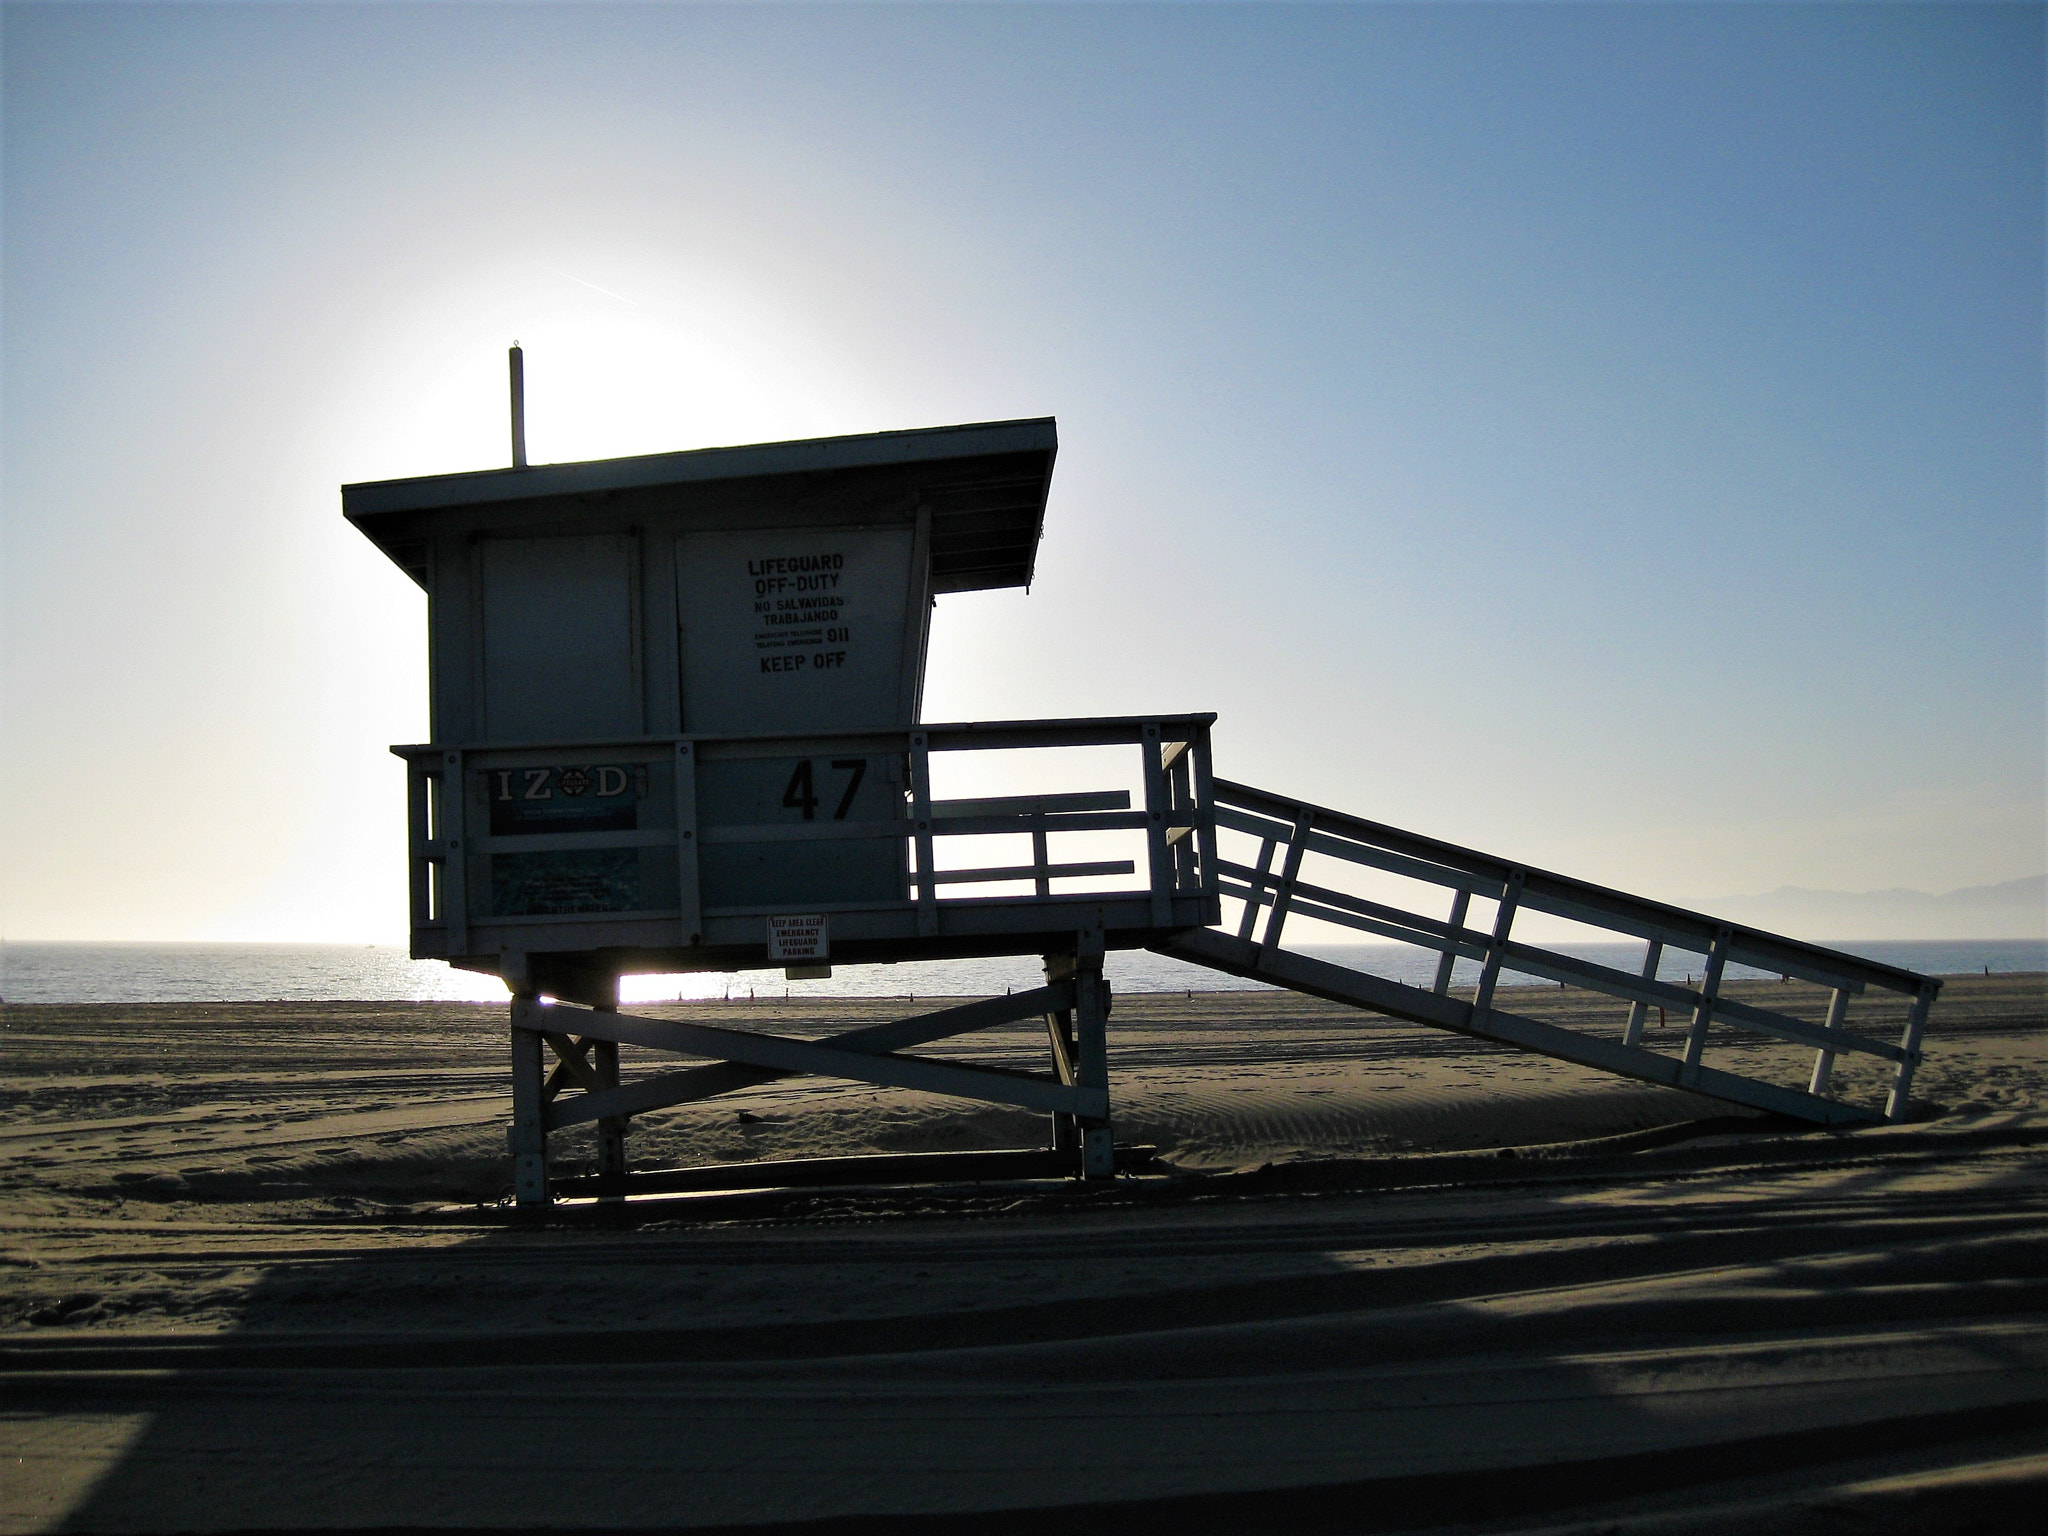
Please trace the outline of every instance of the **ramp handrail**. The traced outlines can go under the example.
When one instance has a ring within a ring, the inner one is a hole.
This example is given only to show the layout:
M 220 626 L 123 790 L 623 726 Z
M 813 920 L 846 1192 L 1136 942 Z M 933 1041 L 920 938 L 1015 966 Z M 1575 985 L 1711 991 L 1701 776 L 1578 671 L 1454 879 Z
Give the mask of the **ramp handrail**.
M 1676 1007 L 1691 1014 L 1677 1085 L 1707 1090 L 1701 1066 L 1711 1024 L 1718 1022 L 1816 1047 L 1815 1065 L 1803 1099 L 1819 1100 L 1829 1089 L 1835 1056 L 1846 1051 L 1878 1057 L 1897 1066 L 1885 1111 L 1888 1119 L 1903 1115 L 1937 981 L 1915 973 L 1527 866 L 1218 778 L 1214 783 L 1217 827 L 1258 839 L 1259 852 L 1251 864 L 1219 856 L 1216 865 L 1221 893 L 1242 902 L 1235 939 L 1251 948 L 1232 961 L 1254 975 L 1279 950 L 1289 915 L 1299 915 L 1434 951 L 1441 957 L 1430 992 L 1375 978 L 1383 987 L 1445 999 L 1458 958 L 1476 961 L 1482 966 L 1467 1025 L 1482 1034 L 1504 969 L 1601 992 L 1630 1004 L 1621 1045 L 1642 1055 L 1646 1009 Z M 1634 974 L 1512 937 L 1517 915 L 1530 910 L 1647 942 L 1643 968 Z M 1443 918 L 1368 898 L 1302 877 L 1304 858 L 1311 853 L 1447 889 L 1452 899 Z M 1822 1025 L 1724 995 L 1721 982 L 1730 963 L 1822 984 L 1832 992 L 1827 1021 Z M 1895 1045 L 1845 1028 L 1849 1000 L 1869 986 L 1912 998 L 1903 1038 Z M 1699 986 L 1675 985 L 1658 975 L 1666 947 L 1704 955 Z M 1838 1113 L 1773 1097 L 1772 1107 L 1834 1121 Z M 1473 899 L 1495 904 L 1490 928 L 1466 926 Z

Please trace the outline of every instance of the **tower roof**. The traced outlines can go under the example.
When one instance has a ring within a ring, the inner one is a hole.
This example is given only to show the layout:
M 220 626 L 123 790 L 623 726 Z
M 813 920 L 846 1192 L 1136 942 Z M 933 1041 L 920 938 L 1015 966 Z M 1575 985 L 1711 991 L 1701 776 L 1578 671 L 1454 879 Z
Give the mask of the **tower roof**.
M 434 522 L 486 508 L 528 503 L 536 516 L 625 501 L 714 518 L 725 512 L 867 510 L 880 517 L 913 517 L 920 506 L 930 508 L 932 590 L 950 593 L 1030 584 L 1057 444 L 1056 421 L 1049 417 L 696 450 L 352 484 L 342 488 L 345 516 L 401 566 L 416 572 L 410 550 Z

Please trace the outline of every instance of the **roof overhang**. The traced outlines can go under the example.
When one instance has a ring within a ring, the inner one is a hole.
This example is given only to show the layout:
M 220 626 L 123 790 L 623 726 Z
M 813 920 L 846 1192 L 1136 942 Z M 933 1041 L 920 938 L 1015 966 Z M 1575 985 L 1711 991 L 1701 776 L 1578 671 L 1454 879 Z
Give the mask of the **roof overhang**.
M 786 499 L 796 483 L 806 504 L 830 503 L 841 488 L 856 502 L 874 505 L 878 496 L 900 506 L 930 508 L 933 590 L 946 593 L 1030 584 L 1057 445 L 1056 423 L 1051 417 L 689 451 L 344 485 L 344 515 L 404 568 L 413 568 L 405 549 L 438 514 L 471 512 L 494 506 L 651 495 L 682 511 L 744 503 L 753 481 L 764 504 Z

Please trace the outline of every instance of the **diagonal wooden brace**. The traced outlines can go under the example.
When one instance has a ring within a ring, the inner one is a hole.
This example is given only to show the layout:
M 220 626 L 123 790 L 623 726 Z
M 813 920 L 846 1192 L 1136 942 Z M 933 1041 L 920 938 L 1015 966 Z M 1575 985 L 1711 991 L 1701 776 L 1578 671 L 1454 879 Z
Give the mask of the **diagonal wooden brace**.
M 640 1113 L 800 1074 L 840 1077 L 949 1095 L 1083 1115 L 1106 1113 L 1106 1091 L 1061 1085 L 1038 1075 L 893 1055 L 895 1050 L 1073 1006 L 1073 984 L 1063 982 L 1024 993 L 990 999 L 812 1041 L 620 1014 L 601 1014 L 568 1005 L 520 999 L 522 1027 L 560 1031 L 566 1027 L 589 1038 L 612 1039 L 715 1060 L 712 1065 L 664 1074 L 623 1087 L 579 1095 L 547 1106 L 549 1130 L 613 1115 Z
M 588 1058 L 594 1040 L 579 1040 L 559 1032 L 549 1031 L 543 1037 L 559 1059 L 542 1087 L 543 1100 L 551 1102 L 566 1086 L 577 1086 L 587 1091 L 595 1091 L 602 1086 Z

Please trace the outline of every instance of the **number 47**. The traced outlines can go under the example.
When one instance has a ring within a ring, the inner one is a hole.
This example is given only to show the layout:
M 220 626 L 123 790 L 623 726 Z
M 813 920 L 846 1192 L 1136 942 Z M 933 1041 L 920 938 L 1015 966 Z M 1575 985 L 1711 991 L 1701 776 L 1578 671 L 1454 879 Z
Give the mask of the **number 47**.
M 800 810 L 804 821 L 814 820 L 819 801 L 814 786 L 813 763 L 809 760 L 801 760 L 797 764 L 785 789 L 781 802 L 784 807 Z M 867 759 L 832 759 L 830 767 L 849 776 L 832 816 L 834 820 L 845 820 L 867 769 Z

